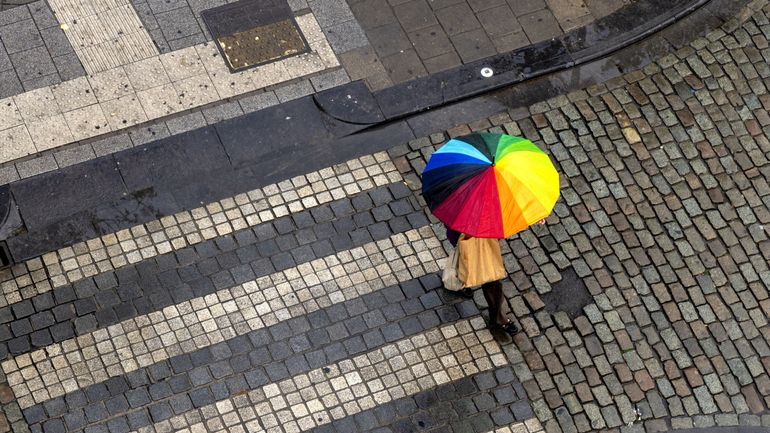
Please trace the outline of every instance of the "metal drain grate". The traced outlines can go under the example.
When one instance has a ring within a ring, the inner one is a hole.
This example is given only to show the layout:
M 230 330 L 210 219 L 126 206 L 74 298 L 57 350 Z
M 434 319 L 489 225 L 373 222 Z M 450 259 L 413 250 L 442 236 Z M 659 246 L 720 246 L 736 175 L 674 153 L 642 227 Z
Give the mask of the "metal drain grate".
M 225 62 L 232 72 L 236 72 L 296 55 L 308 52 L 310 47 L 301 32 L 288 5 L 285 0 L 243 0 L 201 12 L 201 15 L 210 33 L 217 44 Z

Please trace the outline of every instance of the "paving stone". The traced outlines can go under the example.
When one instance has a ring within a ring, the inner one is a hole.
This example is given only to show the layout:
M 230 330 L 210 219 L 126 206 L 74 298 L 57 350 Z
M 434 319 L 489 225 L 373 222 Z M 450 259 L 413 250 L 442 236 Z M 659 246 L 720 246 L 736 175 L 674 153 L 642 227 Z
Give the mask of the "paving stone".
M 171 134 L 174 135 L 203 127 L 207 125 L 206 119 L 201 111 L 194 111 L 194 112 L 170 119 L 165 122 L 168 129 Z
M 496 53 L 494 46 L 485 32 L 481 29 L 477 29 L 453 36 L 452 41 L 459 55 L 464 62 L 468 62 L 490 56 Z
M 538 11 L 524 15 L 518 16 L 518 21 L 529 40 L 533 43 L 545 40 L 558 36 L 561 32 L 559 25 L 551 11 L 547 9 L 543 9 Z
M 76 55 L 73 53 L 55 57 L 54 56 L 53 61 L 60 78 L 62 82 L 70 80 L 87 75 L 80 61 Z
M 414 50 L 407 50 L 381 59 L 382 63 L 390 78 L 396 82 L 405 81 L 426 75 L 427 73 L 419 58 Z
M 39 1 L 30 2 L 24 1 L 27 5 L 31 16 L 39 29 L 49 29 L 47 28 L 58 26 L 59 24 L 49 6 L 43 1 L 37 0 Z
M 422 0 L 413 0 L 398 5 L 394 7 L 394 12 L 401 25 L 406 32 L 410 32 L 418 30 L 425 27 L 438 24 L 436 17 L 426 1 Z
M 433 26 L 410 33 L 409 37 L 418 55 L 422 58 L 432 58 L 453 51 L 453 47 L 441 26 Z
M 423 61 L 425 67 L 429 74 L 430 74 L 454 68 L 462 64 L 460 57 L 453 51 L 451 51 Z
M 8 71 L 0 72 L 0 97 L 4 98 L 22 93 L 24 90 L 21 83 L 18 78 L 17 74 L 12 70 Z
M 15 22 L 11 24 L 7 24 L 0 27 L 0 36 L 2 39 L 5 50 L 8 54 L 13 54 L 43 46 L 44 43 L 39 31 L 33 20 L 29 19 Z
M 522 1 L 510 1 L 508 2 L 514 13 L 518 16 L 524 15 L 530 13 L 540 10 L 545 9 L 547 6 L 545 0 L 524 0 Z
M 479 12 L 477 16 L 482 26 L 491 38 L 501 37 L 513 33 L 519 33 L 523 30 L 519 24 L 510 8 L 507 4 L 503 3 L 496 7 Z
M 238 100 L 238 102 L 245 114 L 252 112 L 280 103 L 279 102 L 274 92 L 261 92 Z
M 200 34 L 201 30 L 197 20 L 189 7 L 181 7 L 164 12 L 156 13 L 155 17 L 167 41 L 171 41 L 188 37 L 193 35 Z
M 367 36 L 372 46 L 378 55 L 382 57 L 386 57 L 397 53 L 403 50 L 408 50 L 412 47 L 406 33 L 398 23 L 390 23 L 367 31 Z
M 346 71 L 342 69 L 328 72 L 310 78 L 311 83 L 316 92 L 343 85 L 351 81 Z
M 477 29 L 481 26 L 475 15 L 467 3 L 463 2 L 443 9 L 436 10 L 436 16 L 442 27 L 446 30 L 447 34 L 451 36 Z
M 32 83 L 39 78 L 57 74 L 57 70 L 55 65 L 47 50 L 43 45 L 38 47 L 27 49 L 21 52 L 11 53 L 10 57 L 19 78 L 23 83 Z M 54 81 L 46 84 L 56 84 L 60 81 L 57 76 Z M 34 88 L 43 87 L 38 85 Z
M 350 20 L 327 28 L 326 36 L 332 48 L 338 53 L 344 53 L 359 48 L 367 46 L 367 40 L 364 31 L 356 21 Z
M 309 80 L 303 80 L 295 83 L 280 87 L 275 90 L 275 94 L 280 102 L 284 102 L 299 98 L 313 93 L 313 88 Z

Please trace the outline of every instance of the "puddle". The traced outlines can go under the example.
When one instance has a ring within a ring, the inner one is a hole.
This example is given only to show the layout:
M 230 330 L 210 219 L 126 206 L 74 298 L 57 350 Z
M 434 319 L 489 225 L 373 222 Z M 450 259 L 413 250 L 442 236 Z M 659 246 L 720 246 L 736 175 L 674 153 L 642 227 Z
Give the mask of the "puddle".
M 562 271 L 562 280 L 551 285 L 552 291 L 539 296 L 544 301 L 546 311 L 552 314 L 559 311 L 565 312 L 572 320 L 583 314 L 583 308 L 595 301 L 582 280 L 576 273 L 572 267 L 570 267 Z

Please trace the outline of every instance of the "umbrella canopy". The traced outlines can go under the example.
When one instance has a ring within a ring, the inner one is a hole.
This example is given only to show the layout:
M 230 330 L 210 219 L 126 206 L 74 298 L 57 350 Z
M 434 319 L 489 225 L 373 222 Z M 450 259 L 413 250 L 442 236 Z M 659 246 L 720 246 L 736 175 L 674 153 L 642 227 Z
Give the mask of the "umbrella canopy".
M 526 139 L 501 134 L 475 133 L 450 140 L 433 154 L 423 172 L 422 181 L 422 192 L 434 216 L 453 230 L 477 237 L 492 238 L 503 238 L 511 236 L 544 218 L 550 214 L 559 196 L 559 179 L 557 171 L 547 155 Z

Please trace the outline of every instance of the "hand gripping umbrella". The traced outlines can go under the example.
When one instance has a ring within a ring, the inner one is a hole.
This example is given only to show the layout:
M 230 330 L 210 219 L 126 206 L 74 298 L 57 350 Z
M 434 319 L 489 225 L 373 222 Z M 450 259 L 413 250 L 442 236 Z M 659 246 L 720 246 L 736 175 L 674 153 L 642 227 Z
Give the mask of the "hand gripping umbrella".
M 483 133 L 475 133 L 450 140 L 432 155 L 422 174 L 422 192 L 433 215 L 453 230 L 475 237 L 502 239 L 513 235 L 544 218 L 550 214 L 559 196 L 559 176 L 548 156 L 528 140 L 507 135 Z

